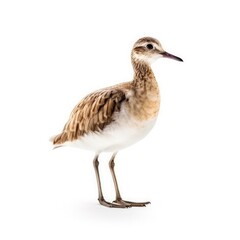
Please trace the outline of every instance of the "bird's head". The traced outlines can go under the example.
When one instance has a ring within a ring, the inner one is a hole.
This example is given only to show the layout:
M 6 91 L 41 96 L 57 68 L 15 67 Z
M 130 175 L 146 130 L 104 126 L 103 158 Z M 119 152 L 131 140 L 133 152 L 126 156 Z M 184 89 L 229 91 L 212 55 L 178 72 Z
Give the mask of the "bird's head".
M 145 38 L 141 38 L 134 44 L 132 52 L 132 59 L 136 61 L 142 61 L 146 63 L 150 64 L 159 58 L 162 57 L 173 59 L 179 61 L 183 61 L 182 59 L 167 52 L 163 49 L 159 41 L 158 40 L 151 37 L 143 37 Z

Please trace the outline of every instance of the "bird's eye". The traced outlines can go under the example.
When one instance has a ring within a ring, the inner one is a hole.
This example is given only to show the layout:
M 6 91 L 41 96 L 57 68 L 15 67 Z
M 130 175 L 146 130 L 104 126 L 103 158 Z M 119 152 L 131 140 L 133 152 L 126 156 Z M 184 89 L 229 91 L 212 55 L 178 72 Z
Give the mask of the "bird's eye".
M 153 45 L 152 44 L 148 44 L 146 45 L 147 49 L 151 50 L 152 48 L 153 50 Z

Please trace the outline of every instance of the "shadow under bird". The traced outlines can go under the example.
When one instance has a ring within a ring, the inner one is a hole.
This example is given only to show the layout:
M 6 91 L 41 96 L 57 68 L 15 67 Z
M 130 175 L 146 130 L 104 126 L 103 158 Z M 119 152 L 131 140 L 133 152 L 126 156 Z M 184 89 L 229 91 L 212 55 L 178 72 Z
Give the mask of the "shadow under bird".
M 139 39 L 134 45 L 131 53 L 131 57 L 134 73 L 132 81 L 105 88 L 91 93 L 79 102 L 73 110 L 68 121 L 65 125 L 62 132 L 51 139 L 55 147 L 66 146 L 72 146 L 86 149 L 96 152 L 93 162 L 98 186 L 98 199 L 100 204 L 109 207 L 119 208 L 138 207 L 144 207 L 151 202 L 134 202 L 123 200 L 120 193 L 114 169 L 115 164 L 114 160 L 118 151 L 127 147 L 137 142 L 146 136 L 154 125 L 159 111 L 160 101 L 160 97 L 158 85 L 151 67 L 151 63 L 161 57 L 173 59 L 179 61 L 184 60 L 165 51 L 157 39 L 150 37 L 145 37 Z M 112 156 L 109 162 L 109 165 L 113 180 L 116 194 L 116 198 L 113 202 L 109 202 L 104 199 L 101 184 L 99 172 L 99 164 L 98 157 L 101 152 L 112 152 Z

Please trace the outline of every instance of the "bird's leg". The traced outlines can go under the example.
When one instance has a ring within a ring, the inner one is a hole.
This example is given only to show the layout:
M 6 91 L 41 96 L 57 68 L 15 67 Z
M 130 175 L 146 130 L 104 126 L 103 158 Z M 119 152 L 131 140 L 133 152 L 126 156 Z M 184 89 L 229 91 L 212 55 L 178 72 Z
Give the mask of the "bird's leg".
M 108 202 L 104 199 L 102 191 L 101 182 L 99 172 L 99 165 L 98 156 L 100 155 L 96 155 L 93 161 L 93 165 L 95 170 L 97 183 L 98 189 L 98 200 L 100 204 L 107 207 L 124 208 L 129 207 L 125 204 L 117 204 Z
M 115 202 L 122 200 L 119 189 L 118 185 L 117 180 L 114 169 L 115 165 L 114 158 L 115 160 L 116 153 L 114 153 L 109 162 L 109 166 L 112 176 L 114 184 L 116 194 L 116 198 Z
M 117 181 L 116 175 L 114 170 L 115 164 L 114 160 L 116 155 L 116 153 L 115 152 L 109 162 L 109 166 L 112 176 L 114 184 L 116 195 L 116 200 L 113 202 L 119 204 L 124 204 L 128 206 L 129 207 L 141 207 L 145 206 L 151 202 L 132 202 L 123 200 L 120 194 L 120 193 Z

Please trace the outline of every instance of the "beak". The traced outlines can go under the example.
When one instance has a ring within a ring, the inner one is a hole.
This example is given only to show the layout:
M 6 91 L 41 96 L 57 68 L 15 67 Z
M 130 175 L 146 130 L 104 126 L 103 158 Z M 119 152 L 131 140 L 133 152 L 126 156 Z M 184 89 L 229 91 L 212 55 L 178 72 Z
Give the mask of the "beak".
M 184 61 L 180 58 L 165 51 L 166 52 L 161 52 L 160 54 L 164 57 L 172 59 L 183 62 Z

